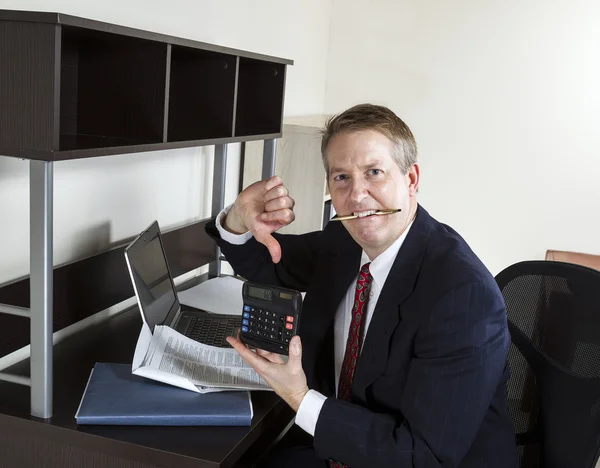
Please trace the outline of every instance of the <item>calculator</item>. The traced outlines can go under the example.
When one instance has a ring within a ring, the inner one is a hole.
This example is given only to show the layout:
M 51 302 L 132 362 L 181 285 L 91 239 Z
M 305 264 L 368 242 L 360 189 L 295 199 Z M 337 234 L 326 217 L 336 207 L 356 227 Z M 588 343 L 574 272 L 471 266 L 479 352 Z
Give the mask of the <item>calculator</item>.
M 240 331 L 241 340 L 251 346 L 284 355 L 289 355 L 289 344 L 291 337 L 295 335 L 298 329 L 302 305 L 302 296 L 299 291 L 283 288 L 263 285 L 246 281 L 243 285 L 242 291 L 243 301 L 243 307 Z

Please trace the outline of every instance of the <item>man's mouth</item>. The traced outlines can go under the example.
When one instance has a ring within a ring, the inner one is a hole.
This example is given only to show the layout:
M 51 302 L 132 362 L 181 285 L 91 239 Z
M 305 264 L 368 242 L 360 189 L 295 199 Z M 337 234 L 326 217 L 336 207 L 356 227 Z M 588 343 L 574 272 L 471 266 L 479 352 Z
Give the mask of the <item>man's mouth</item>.
M 359 218 L 371 216 L 377 212 L 377 210 L 365 210 L 367 211 L 353 212 L 352 215 L 357 217 Z
M 402 210 L 400 209 L 388 209 L 386 210 L 374 210 L 356 211 L 349 215 L 341 216 L 336 216 L 330 219 L 333 221 L 341 221 L 345 220 L 362 218 L 369 217 L 375 215 L 386 215 L 396 213 Z

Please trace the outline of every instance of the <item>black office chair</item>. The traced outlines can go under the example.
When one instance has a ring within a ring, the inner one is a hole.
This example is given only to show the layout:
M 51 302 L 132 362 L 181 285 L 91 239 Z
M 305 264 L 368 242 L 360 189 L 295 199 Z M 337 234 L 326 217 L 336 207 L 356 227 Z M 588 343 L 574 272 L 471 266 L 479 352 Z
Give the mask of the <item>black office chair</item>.
M 593 468 L 600 453 L 600 271 L 573 264 L 548 261 L 527 261 L 510 266 L 497 275 L 496 279 L 505 300 L 512 342 L 509 352 L 511 375 L 508 385 L 509 408 L 515 428 L 521 468 Z

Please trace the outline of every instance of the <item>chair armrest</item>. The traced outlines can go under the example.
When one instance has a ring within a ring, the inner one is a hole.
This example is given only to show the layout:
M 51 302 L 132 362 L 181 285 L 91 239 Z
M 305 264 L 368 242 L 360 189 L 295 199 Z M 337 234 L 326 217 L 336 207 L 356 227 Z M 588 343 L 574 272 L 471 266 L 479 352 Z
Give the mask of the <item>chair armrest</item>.
M 547 250 L 546 253 L 545 260 L 563 262 L 575 264 L 598 270 L 600 270 L 600 255 L 596 255 L 577 252 L 554 250 Z

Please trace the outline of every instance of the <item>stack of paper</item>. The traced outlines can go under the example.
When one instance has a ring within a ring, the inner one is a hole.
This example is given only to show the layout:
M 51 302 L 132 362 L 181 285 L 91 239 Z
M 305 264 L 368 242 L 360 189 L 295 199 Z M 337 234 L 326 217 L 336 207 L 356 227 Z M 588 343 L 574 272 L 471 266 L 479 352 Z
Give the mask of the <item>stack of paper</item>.
M 137 343 L 131 373 L 199 393 L 206 393 L 227 390 L 272 390 L 262 378 L 247 364 L 242 360 L 234 349 L 209 346 L 193 340 L 166 326 L 156 326 L 153 334 L 144 323 Z M 216 313 L 232 314 L 241 313 L 243 307 L 242 294 L 242 281 L 232 277 L 221 277 L 206 281 L 179 294 L 180 302 L 186 305 Z

